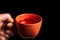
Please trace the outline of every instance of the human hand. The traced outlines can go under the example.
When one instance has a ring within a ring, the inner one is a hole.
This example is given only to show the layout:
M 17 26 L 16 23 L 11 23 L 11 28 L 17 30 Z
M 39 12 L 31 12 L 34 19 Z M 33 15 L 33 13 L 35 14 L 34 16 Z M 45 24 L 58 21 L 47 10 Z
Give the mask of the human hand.
M 0 14 L 0 40 L 6 40 L 12 36 L 13 36 L 14 33 L 13 33 L 11 29 L 12 29 L 14 20 L 13 19 L 9 13 L 2 13 L 4 14 Z M 7 29 L 8 28 L 10 29 Z

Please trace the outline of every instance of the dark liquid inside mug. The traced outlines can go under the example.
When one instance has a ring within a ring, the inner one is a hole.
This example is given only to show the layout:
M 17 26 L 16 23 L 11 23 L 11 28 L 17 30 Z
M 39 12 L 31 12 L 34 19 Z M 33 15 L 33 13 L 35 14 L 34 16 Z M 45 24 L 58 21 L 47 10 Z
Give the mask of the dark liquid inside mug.
M 30 16 L 27 18 L 23 20 L 18 21 L 22 24 L 33 24 L 39 22 L 41 19 L 40 20 L 38 16 L 31 16 L 33 15 Z

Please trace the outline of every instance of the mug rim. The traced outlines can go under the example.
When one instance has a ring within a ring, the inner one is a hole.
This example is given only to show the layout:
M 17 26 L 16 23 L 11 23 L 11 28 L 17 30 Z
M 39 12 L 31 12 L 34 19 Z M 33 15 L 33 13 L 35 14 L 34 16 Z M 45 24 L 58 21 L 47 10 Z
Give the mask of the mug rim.
M 22 24 L 25 25 L 34 25 L 39 23 L 42 22 L 43 19 L 42 18 L 40 15 L 31 13 L 23 13 L 25 14 L 20 14 L 16 16 L 15 21 L 20 24 L 17 20 L 18 17 L 23 15 L 30 14 L 36 15 L 39 16 L 41 20 L 39 22 L 30 24 Z

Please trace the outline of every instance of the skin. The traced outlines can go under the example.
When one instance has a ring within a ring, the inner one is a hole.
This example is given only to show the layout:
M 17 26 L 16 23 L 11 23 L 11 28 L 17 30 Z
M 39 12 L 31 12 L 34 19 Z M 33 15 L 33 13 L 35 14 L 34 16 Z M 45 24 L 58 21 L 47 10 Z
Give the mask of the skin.
M 13 37 L 13 33 L 12 31 L 11 28 L 12 30 L 14 20 L 13 19 L 9 13 L 2 13 L 4 14 L 0 14 L 0 40 L 9 40 L 7 39 L 11 37 L 12 35 Z M 7 27 L 11 29 L 5 29 L 4 29 L 4 27 Z M 6 22 L 5 23 L 5 21 L 6 21 Z M 6 23 L 7 22 L 9 23 Z

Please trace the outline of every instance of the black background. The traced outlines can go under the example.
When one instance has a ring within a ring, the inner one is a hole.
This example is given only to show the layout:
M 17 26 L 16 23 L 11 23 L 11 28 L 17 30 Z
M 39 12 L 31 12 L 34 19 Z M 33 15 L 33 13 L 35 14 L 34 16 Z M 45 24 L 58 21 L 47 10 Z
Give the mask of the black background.
M 42 16 L 43 20 L 43 22 L 40 33 L 39 33 L 35 39 L 27 39 L 30 40 L 48 40 L 48 3 L 45 1 L 5 1 L 7 2 L 3 1 L 1 2 L 0 3 L 0 13 L 10 13 L 13 18 L 15 19 L 16 16 L 23 13 L 28 12 L 34 13 Z M 22 38 L 16 33 L 14 36 L 9 39 L 10 40 L 21 40 L 19 39 L 24 40 L 26 40 Z

